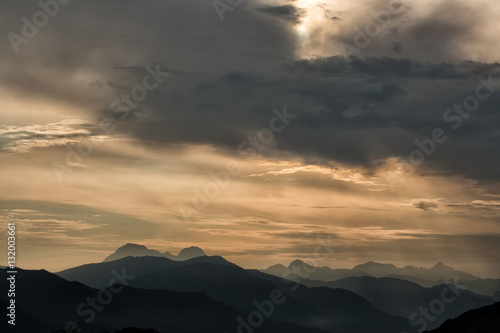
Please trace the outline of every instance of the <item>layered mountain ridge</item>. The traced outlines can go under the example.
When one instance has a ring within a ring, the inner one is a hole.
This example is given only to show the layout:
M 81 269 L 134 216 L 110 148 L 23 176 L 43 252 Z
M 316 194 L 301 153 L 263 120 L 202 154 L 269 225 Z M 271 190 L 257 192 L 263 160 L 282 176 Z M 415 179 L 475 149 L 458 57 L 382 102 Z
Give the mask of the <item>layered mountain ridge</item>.
M 19 325 L 14 330 L 3 323 L 1 329 L 18 333 L 38 331 L 51 332 L 64 332 L 69 325 L 83 333 L 102 332 L 209 333 L 231 332 L 244 333 L 386 333 L 415 332 L 415 324 L 424 319 L 414 316 L 446 296 L 446 306 L 425 328 L 429 330 L 450 327 L 449 322 L 472 310 L 493 305 L 500 292 L 500 280 L 476 278 L 470 274 L 456 270 L 440 262 L 430 268 L 418 268 L 410 266 L 399 268 L 394 265 L 368 262 L 346 270 L 312 266 L 300 260 L 294 260 L 287 266 L 278 264 L 261 271 L 243 268 L 219 256 L 207 256 L 200 248 L 192 247 L 180 251 L 177 256 L 149 249 L 145 246 L 129 243 L 119 248 L 102 262 L 82 265 L 55 273 L 19 269 L 17 284 L 19 291 L 16 297 Z M 411 279 L 435 284 L 429 287 L 411 281 Z M 7 305 L 6 295 L 0 294 L 0 304 Z M 466 321 L 473 323 L 478 320 L 467 315 Z M 0 284 L 6 290 L 8 281 L 3 280 Z

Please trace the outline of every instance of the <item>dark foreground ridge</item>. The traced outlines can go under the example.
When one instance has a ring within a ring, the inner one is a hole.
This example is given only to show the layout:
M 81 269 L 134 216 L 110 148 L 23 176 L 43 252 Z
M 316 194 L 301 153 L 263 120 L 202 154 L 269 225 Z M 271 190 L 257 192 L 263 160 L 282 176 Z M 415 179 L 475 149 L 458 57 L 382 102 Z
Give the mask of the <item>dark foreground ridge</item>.
M 442 326 L 437 329 L 430 331 L 430 333 L 496 333 L 500 332 L 500 302 L 495 303 L 495 304 L 468 311 L 455 319 L 447 320 Z

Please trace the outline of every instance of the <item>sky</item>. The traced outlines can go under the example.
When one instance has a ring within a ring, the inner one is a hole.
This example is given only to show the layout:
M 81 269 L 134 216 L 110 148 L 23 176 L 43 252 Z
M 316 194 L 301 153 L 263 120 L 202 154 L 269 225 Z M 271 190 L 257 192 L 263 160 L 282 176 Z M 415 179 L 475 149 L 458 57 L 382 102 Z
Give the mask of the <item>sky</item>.
M 0 137 L 0 197 L 1 243 L 5 245 L 7 222 L 17 223 L 17 263 L 19 267 L 54 271 L 101 260 L 126 243 L 136 243 L 175 254 L 186 246 L 200 246 L 208 255 L 221 255 L 242 267 L 259 268 L 300 258 L 335 268 L 350 267 L 368 261 L 430 267 L 439 261 L 479 276 L 500 278 L 500 136 L 498 107 L 500 103 L 499 1 L 359 0 L 253 0 L 65 0 L 27 1 L 1 0 L 0 5 Z M 315 253 L 317 245 L 327 240 L 335 251 Z

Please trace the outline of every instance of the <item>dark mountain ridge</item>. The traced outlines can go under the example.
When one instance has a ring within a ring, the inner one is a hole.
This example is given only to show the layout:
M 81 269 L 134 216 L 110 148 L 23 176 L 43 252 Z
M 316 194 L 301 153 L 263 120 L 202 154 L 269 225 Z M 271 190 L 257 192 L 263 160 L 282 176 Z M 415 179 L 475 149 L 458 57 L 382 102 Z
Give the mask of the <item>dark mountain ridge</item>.
M 162 332 L 176 333 L 235 332 L 238 326 L 237 317 L 248 318 L 249 313 L 236 308 L 216 301 L 201 293 L 180 292 L 176 291 L 140 289 L 119 285 L 114 285 L 104 291 L 92 288 L 78 282 L 70 282 L 46 271 L 32 271 L 18 269 L 18 293 L 16 293 L 16 301 L 19 305 L 18 310 L 29 314 L 34 320 L 36 324 L 54 331 L 65 330 L 70 325 L 75 330 L 80 329 L 84 332 L 112 331 L 132 326 L 142 329 L 152 329 Z M 272 319 L 267 319 L 258 331 L 267 332 L 321 333 L 318 329 L 308 329 L 290 324 L 277 322 Z M 40 332 L 38 330 L 21 330 L 22 333 Z M 110 299 L 103 296 L 106 291 L 112 295 Z M 6 303 L 5 295 L 1 293 L 0 300 Z M 6 280 L 0 283 L 2 288 L 6 287 Z M 110 290 L 120 290 L 115 292 Z

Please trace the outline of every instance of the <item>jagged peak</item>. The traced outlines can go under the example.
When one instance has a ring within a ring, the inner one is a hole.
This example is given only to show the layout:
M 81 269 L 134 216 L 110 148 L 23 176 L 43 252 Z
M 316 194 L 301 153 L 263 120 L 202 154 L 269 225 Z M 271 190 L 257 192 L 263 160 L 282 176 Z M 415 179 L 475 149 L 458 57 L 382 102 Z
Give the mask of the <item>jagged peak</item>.
M 446 265 L 441 261 L 437 262 L 432 268 L 432 269 L 445 268 L 453 268 L 451 267 Z
M 293 261 L 289 264 L 288 268 L 299 265 L 304 265 L 308 267 L 312 267 L 312 266 L 303 261 L 299 259 L 297 259 Z

